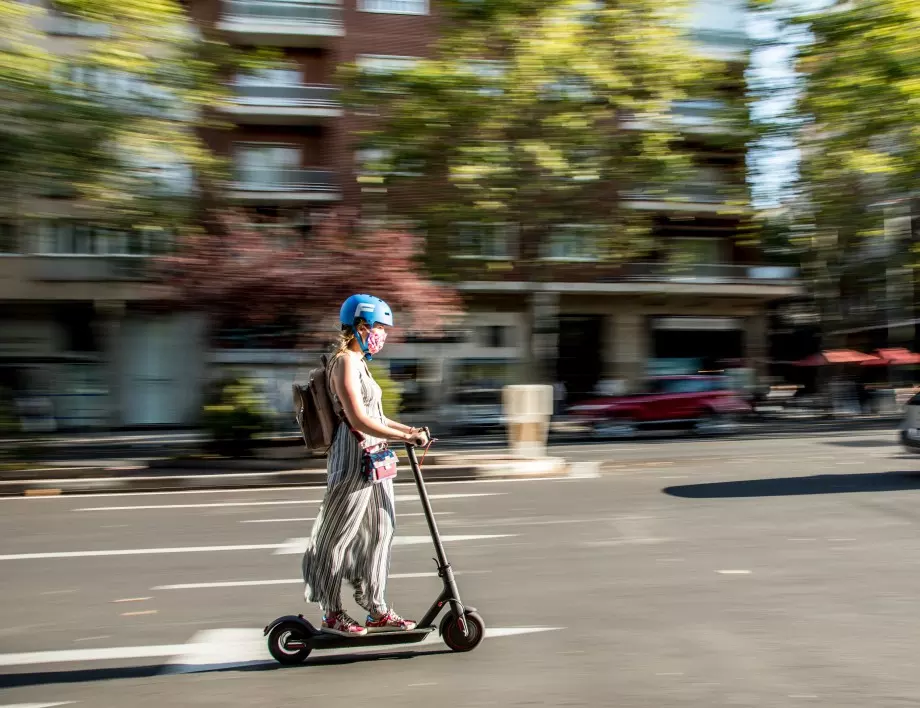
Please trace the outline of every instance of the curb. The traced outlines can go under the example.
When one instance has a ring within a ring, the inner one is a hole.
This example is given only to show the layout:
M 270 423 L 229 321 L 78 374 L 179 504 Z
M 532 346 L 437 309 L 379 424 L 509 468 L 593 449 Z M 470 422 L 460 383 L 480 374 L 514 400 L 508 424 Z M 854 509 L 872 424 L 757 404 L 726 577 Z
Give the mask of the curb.
M 270 487 L 326 487 L 326 470 L 299 469 L 265 472 L 244 472 L 203 474 L 192 472 L 188 474 L 90 477 L 74 477 L 50 479 L 25 479 L 0 481 L 0 497 L 74 495 L 94 493 L 117 493 L 202 490 L 227 490 Z M 424 473 L 426 481 L 462 481 L 564 477 L 569 474 L 569 465 L 561 458 L 541 458 L 543 459 L 493 462 L 474 466 L 444 465 L 425 466 Z M 403 473 L 397 477 L 396 484 L 414 483 L 412 473 Z

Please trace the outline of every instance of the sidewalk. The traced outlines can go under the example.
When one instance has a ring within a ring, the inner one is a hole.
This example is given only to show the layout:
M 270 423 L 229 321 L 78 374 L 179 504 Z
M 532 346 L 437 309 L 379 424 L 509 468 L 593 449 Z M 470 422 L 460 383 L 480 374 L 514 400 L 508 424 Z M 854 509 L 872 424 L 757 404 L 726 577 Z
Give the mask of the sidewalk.
M 199 433 L 184 431 L 60 435 L 41 439 L 19 439 L 33 445 L 38 443 L 49 452 L 36 460 L 0 463 L 0 496 L 203 489 L 231 489 L 278 486 L 324 486 L 326 457 L 312 456 L 304 450 L 301 438 L 296 434 L 266 436 L 253 458 L 233 459 L 201 454 L 200 444 L 205 438 Z M 564 423 L 552 424 L 548 457 L 536 460 L 516 460 L 503 452 L 506 444 L 503 434 L 485 438 L 461 438 L 444 440 L 424 458 L 425 479 L 445 481 L 555 476 L 565 476 L 571 471 L 565 459 L 551 455 L 557 445 L 601 442 L 570 431 Z M 863 416 L 840 419 L 814 417 L 744 423 L 733 436 L 797 435 L 864 430 L 894 430 L 902 417 Z M 412 475 L 404 461 L 399 482 L 412 482 Z M 640 439 L 653 437 L 656 433 L 646 433 Z M 405 458 L 405 451 L 398 450 L 400 457 Z

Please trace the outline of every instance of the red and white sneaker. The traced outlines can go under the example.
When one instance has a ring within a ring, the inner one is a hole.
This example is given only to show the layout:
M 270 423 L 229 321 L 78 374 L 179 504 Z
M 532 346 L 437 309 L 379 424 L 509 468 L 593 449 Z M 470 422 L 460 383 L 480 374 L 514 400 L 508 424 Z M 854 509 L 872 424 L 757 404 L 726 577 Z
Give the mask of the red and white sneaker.
M 418 624 L 414 621 L 405 619 L 396 614 L 391 608 L 387 613 L 376 619 L 369 615 L 366 622 L 366 627 L 369 632 L 373 632 L 402 630 L 406 631 L 414 629 Z
M 323 619 L 322 631 L 328 633 L 348 637 L 358 637 L 366 635 L 368 630 L 360 625 L 343 611 L 329 615 Z

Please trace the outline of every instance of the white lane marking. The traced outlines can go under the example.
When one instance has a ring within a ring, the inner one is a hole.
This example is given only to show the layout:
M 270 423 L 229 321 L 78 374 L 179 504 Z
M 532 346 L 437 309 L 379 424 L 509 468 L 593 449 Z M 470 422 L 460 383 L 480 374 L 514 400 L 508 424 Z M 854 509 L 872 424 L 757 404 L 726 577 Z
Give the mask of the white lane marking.
M 642 537 L 640 538 L 623 538 L 583 542 L 579 545 L 590 548 L 618 547 L 628 545 L 656 544 L 672 542 L 677 539 L 670 538 Z
M 99 635 L 97 636 L 86 637 L 75 639 L 74 641 L 75 643 L 89 641 L 96 641 L 111 638 L 112 635 Z
M 280 544 L 273 555 L 285 555 L 304 554 L 309 538 L 305 537 L 288 539 L 284 544 Z M 441 537 L 442 542 L 446 543 L 477 540 L 489 540 L 501 538 L 516 537 L 518 534 L 488 534 L 484 535 L 445 535 Z M 393 546 L 401 546 L 427 544 L 431 543 L 431 537 L 427 535 L 420 536 L 396 536 L 393 540 Z
M 726 575 L 749 575 L 753 571 L 742 569 L 726 569 L 724 570 L 717 570 L 716 573 Z
M 321 504 L 323 499 L 300 500 L 284 500 L 241 502 L 227 502 L 167 505 L 144 505 L 101 507 L 82 507 L 71 510 L 78 512 L 125 511 L 165 509 L 217 508 L 234 507 L 242 507 L 313 504 Z M 430 499 L 437 500 L 484 497 L 505 495 L 507 493 L 472 493 L 468 494 L 436 494 L 430 495 Z M 396 495 L 394 500 L 407 502 L 420 500 L 416 495 Z
M 239 520 L 239 523 L 247 523 L 251 524 L 258 523 L 281 523 L 306 522 L 315 521 L 317 517 L 293 517 L 295 518 L 263 519 Z
M 47 651 L 20 653 L 0 654 L 0 666 L 16 666 L 42 664 L 131 659 L 164 658 L 180 654 L 186 650 L 186 644 L 177 645 L 161 645 L 120 647 Z
M 263 519 L 258 519 L 240 520 L 239 523 L 249 524 L 262 523 L 279 523 L 306 522 L 315 521 L 317 517 L 295 517 L 293 518 Z M 419 517 L 424 516 L 424 512 L 414 512 L 412 513 L 398 513 L 399 518 L 412 517 Z M 453 515 L 454 512 L 438 512 L 438 517 L 442 516 Z
M 161 673 L 191 673 L 218 669 L 251 666 L 277 663 L 270 657 L 262 629 L 217 629 L 198 632 L 186 646 L 187 650 L 183 654 L 172 659 Z M 360 646 L 357 639 L 355 647 L 318 651 L 311 655 L 307 663 L 315 658 L 360 654 L 390 652 L 438 643 L 442 641 L 436 630 L 422 641 L 414 644 L 391 646 Z M 487 628 L 484 638 L 489 639 L 560 630 L 565 628 L 559 627 L 515 627 Z
M 286 486 L 233 489 L 210 489 L 128 492 L 82 493 L 77 495 L 69 494 L 50 496 L 0 496 L 0 503 L 7 502 L 34 502 L 38 500 L 64 500 L 73 501 L 77 496 L 81 499 L 158 496 L 202 494 L 255 494 L 273 492 L 292 492 L 315 491 L 322 488 L 316 486 L 296 485 Z M 491 484 L 509 484 L 551 482 L 566 482 L 577 481 L 578 478 L 566 477 L 535 477 L 516 479 L 488 479 L 437 481 L 426 481 L 426 487 L 435 487 L 447 485 Z
M 71 705 L 77 703 L 74 701 L 64 701 L 62 702 L 38 703 L 30 703 L 8 704 L 0 705 L 0 708 L 53 708 L 58 706 Z
M 269 544 L 186 547 L 132 549 L 123 549 L 88 551 L 73 551 L 0 555 L 0 561 L 88 557 L 109 556 L 146 555 L 182 553 L 263 550 L 276 550 L 285 544 Z
M 126 598 L 114 600 L 111 602 L 116 603 L 139 602 L 147 601 L 152 599 L 152 597 L 139 597 L 137 598 Z
M 157 614 L 159 612 L 156 610 L 144 610 L 146 611 L 141 611 L 127 612 L 121 613 L 121 616 L 126 617 L 140 616 Z
M 199 553 L 260 550 L 273 550 L 275 555 L 301 554 L 305 551 L 308 537 L 289 538 L 285 543 L 181 547 L 71 551 L 13 554 L 0 555 L 0 561 L 51 559 L 116 556 L 173 554 L 180 553 Z M 442 541 L 447 542 L 476 540 L 487 540 L 517 536 L 513 534 L 489 534 L 487 535 L 450 535 L 442 536 Z M 423 536 L 397 536 L 392 543 L 397 546 L 426 544 L 432 542 L 429 535 Z
M 224 581 L 205 583 L 192 583 L 165 585 L 152 587 L 151 590 L 159 591 L 168 590 L 205 589 L 222 588 L 264 586 L 294 584 L 303 584 L 303 578 L 291 578 L 289 579 L 253 580 L 241 581 Z M 398 573 L 389 575 L 387 579 L 408 579 L 434 577 L 438 576 L 437 572 L 419 572 L 415 573 Z M 492 572 L 487 570 L 480 571 L 455 571 L 454 576 L 476 574 L 483 574 Z

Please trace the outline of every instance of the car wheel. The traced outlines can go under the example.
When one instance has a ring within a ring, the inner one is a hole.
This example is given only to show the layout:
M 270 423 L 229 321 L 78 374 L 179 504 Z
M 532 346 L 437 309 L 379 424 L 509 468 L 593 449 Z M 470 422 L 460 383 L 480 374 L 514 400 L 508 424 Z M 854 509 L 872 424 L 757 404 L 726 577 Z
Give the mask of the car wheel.
M 635 437 L 637 433 L 637 427 L 635 422 L 630 418 L 618 418 L 596 422 L 592 427 L 592 436 L 598 439 L 629 439 Z
M 737 417 L 731 414 L 712 411 L 708 411 L 701 416 L 696 422 L 694 426 L 695 432 L 700 435 L 710 435 L 729 434 L 737 431 L 738 427 Z

